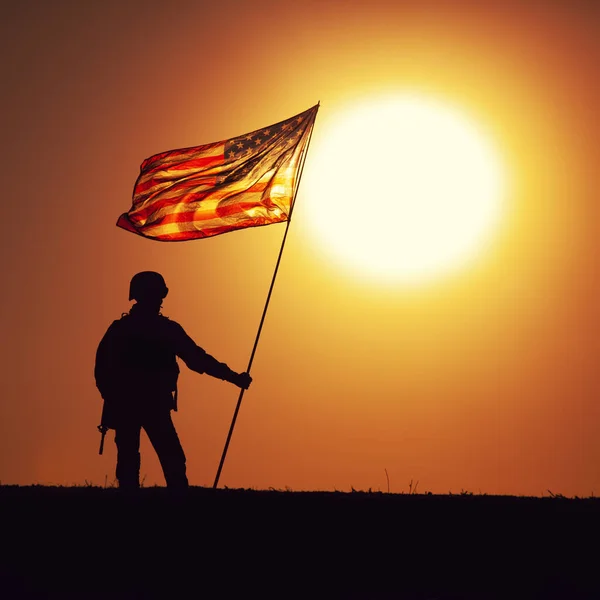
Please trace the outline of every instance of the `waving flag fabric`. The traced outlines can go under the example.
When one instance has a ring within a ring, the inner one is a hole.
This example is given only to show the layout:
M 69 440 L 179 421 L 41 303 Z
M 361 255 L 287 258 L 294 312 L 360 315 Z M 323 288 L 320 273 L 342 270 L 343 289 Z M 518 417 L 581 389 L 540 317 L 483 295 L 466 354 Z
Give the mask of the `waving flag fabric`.
M 116 226 L 148 238 L 163 241 L 183 241 L 213 236 L 239 229 L 287 221 L 296 188 L 300 163 L 307 146 L 318 108 L 317 104 L 300 114 L 265 128 L 220 142 L 159 153 L 143 161 L 133 194 L 133 202 L 130 210 L 119 217 Z

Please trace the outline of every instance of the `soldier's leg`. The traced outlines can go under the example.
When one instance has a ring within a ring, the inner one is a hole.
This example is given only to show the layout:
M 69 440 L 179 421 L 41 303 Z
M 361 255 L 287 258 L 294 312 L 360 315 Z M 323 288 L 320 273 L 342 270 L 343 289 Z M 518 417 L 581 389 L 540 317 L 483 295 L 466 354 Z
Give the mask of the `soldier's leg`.
M 186 458 L 177 433 L 171 418 L 170 412 L 162 411 L 154 415 L 150 416 L 144 420 L 143 426 L 157 454 L 162 467 L 166 482 L 168 488 L 181 489 L 188 487 L 188 482 L 186 474 Z
M 127 490 L 139 488 L 140 456 L 140 437 L 141 427 L 140 423 L 130 422 L 119 425 L 115 431 L 115 442 L 117 446 L 117 456 L 116 477 L 119 483 L 119 488 Z

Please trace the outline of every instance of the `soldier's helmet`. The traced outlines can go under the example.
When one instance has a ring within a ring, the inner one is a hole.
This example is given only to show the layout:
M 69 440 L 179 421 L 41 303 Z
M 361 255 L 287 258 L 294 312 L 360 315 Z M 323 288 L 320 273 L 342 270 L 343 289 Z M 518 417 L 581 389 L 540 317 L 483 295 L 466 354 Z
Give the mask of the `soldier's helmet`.
M 164 299 L 167 295 L 169 291 L 167 287 L 164 279 L 161 274 L 153 271 L 140 272 L 133 276 L 130 283 L 129 300 L 141 300 Z

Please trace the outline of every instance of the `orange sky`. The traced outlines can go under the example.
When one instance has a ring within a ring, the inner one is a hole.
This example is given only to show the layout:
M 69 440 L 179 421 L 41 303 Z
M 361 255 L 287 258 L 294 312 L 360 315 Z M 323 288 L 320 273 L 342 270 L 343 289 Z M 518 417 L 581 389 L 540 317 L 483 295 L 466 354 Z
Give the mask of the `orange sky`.
M 549 490 L 567 495 L 600 494 L 600 376 L 597 371 L 599 278 L 597 263 L 598 210 L 597 183 L 600 13 L 592 2 L 531 3 L 528 9 L 472 2 L 232 1 L 222 2 L 30 3 L 5 9 L 2 24 L 3 291 L 0 426 L 0 482 L 9 483 L 102 484 L 113 479 L 115 455 L 111 432 L 104 457 L 97 456 L 101 402 L 92 377 L 95 349 L 110 322 L 128 309 L 128 281 L 137 270 L 161 270 L 171 291 L 162 311 L 182 324 L 198 344 L 239 371 L 247 364 L 284 228 L 281 224 L 188 243 L 166 244 L 142 239 L 115 227 L 117 216 L 128 208 L 141 161 L 155 152 L 225 139 L 274 123 L 321 102 L 311 147 L 318 148 L 320 127 L 344 104 L 386 91 L 411 89 L 453 102 L 490 132 L 511 174 L 508 216 L 492 247 L 466 270 L 421 290 L 382 289 L 341 272 L 314 245 L 302 214 L 302 189 L 252 372 L 254 382 L 244 400 L 221 479 L 223 486 L 308 490 L 387 489 L 386 468 L 392 492 L 407 491 L 410 480 L 419 481 L 418 491 L 542 495 Z M 188 457 L 188 472 L 192 485 L 212 485 L 237 397 L 235 387 L 185 370 L 180 381 L 180 411 L 174 419 Z M 144 440 L 142 471 L 146 484 L 164 484 L 157 459 Z

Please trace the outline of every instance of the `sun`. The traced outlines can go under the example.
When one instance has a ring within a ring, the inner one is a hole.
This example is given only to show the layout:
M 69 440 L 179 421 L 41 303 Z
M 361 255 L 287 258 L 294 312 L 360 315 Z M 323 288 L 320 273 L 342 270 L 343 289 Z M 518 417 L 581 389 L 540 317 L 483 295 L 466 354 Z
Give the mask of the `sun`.
M 372 279 L 410 285 L 420 284 L 445 275 L 468 263 L 481 252 L 493 236 L 501 217 L 504 192 L 504 177 L 498 154 L 479 127 L 458 110 L 433 98 L 407 95 L 375 99 L 344 110 L 321 125 L 317 122 L 302 185 L 303 214 L 320 247 L 341 266 Z

